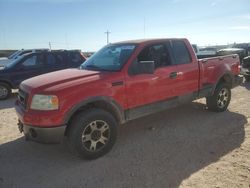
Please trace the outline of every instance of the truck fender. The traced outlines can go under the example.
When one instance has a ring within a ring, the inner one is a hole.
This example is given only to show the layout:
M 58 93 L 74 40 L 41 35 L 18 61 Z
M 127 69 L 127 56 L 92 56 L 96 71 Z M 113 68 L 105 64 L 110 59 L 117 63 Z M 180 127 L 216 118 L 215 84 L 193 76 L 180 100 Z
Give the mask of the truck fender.
M 216 88 L 219 83 L 224 82 L 229 84 L 230 86 L 231 87 L 232 87 L 233 79 L 234 76 L 233 75 L 231 72 L 227 71 L 228 72 L 225 72 L 222 76 L 218 78 L 212 89 L 212 95 L 213 95 Z
M 99 107 L 110 112 L 120 124 L 125 123 L 125 115 L 123 109 L 115 100 L 110 97 L 104 96 L 94 96 L 96 97 L 91 97 L 80 102 L 73 106 L 66 114 L 64 119 L 64 123 L 67 124 L 73 116 L 76 113 L 81 110 L 83 110 L 92 107 L 98 108 Z M 102 106 L 99 106 L 100 105 Z

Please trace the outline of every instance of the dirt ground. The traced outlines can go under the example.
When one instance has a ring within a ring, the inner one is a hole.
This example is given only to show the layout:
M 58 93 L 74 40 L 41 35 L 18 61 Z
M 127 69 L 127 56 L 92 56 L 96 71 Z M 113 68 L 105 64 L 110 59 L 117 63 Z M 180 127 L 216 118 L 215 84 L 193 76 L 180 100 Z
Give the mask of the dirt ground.
M 118 188 L 122 187 L 151 188 L 181 187 L 210 188 L 232 188 L 236 187 L 250 188 L 250 83 L 243 83 L 242 85 L 232 90 L 232 100 L 227 112 L 219 113 L 207 111 L 204 104 L 204 99 L 196 101 L 190 104 L 132 121 L 120 129 L 118 140 L 112 151 L 103 157 L 93 161 L 83 160 L 71 154 L 65 144 L 45 145 L 29 141 L 25 141 L 23 135 L 19 133 L 16 125 L 17 119 L 13 107 L 16 96 L 14 95 L 8 100 L 0 102 L 0 188 L 22 187 L 26 188 L 65 187 L 97 187 Z

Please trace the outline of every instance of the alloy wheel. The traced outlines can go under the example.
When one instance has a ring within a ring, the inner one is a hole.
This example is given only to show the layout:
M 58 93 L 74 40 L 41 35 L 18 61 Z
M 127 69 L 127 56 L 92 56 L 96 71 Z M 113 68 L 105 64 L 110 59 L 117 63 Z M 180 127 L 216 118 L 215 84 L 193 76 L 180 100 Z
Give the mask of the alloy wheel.
M 99 120 L 95 120 L 88 124 L 83 131 L 82 136 L 82 144 L 85 149 L 89 151 L 94 152 L 101 150 L 106 144 L 108 141 L 110 137 L 110 127 L 105 121 Z
M 219 108 L 223 108 L 227 105 L 229 98 L 229 92 L 227 88 L 223 88 L 223 90 L 222 88 L 218 95 L 217 102 L 217 104 Z

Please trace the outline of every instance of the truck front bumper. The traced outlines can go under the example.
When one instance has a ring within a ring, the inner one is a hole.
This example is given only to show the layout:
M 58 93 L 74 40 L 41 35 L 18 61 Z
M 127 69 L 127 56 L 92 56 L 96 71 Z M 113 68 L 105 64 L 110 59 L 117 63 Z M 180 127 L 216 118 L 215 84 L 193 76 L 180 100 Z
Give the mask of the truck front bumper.
M 66 124 L 58 123 L 57 118 L 54 118 L 58 116 L 59 115 L 52 114 L 52 112 L 48 113 L 42 112 L 44 113 L 31 113 L 33 112 L 27 113 L 24 108 L 22 108 L 18 102 L 16 102 L 15 109 L 16 109 L 16 113 L 18 117 L 18 125 L 19 131 L 24 133 L 26 139 L 36 141 L 42 143 L 59 143 L 63 141 L 64 134 L 66 129 Z
M 235 77 L 232 85 L 232 89 L 233 88 L 242 84 L 243 82 L 243 76 L 239 75 L 238 75 L 236 76 Z
M 66 125 L 64 125 L 56 127 L 36 127 L 23 124 L 19 119 L 18 124 L 19 131 L 24 133 L 26 139 L 36 141 L 42 143 L 58 143 L 62 142 L 64 135 L 66 127 Z

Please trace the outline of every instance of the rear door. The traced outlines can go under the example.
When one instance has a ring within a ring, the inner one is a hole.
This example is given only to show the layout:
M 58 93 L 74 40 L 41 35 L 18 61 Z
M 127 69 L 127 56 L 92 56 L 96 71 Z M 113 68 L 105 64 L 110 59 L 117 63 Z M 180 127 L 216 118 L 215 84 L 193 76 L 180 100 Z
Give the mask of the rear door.
M 52 53 L 46 53 L 45 57 L 46 63 L 46 72 L 51 72 L 61 70 L 67 68 L 64 62 L 59 58 L 58 57 L 56 54 Z
M 176 87 L 177 95 L 180 96 L 184 96 L 186 95 L 191 97 L 194 92 L 198 91 L 199 77 L 199 70 L 198 63 L 195 59 L 193 60 L 187 46 L 187 43 L 183 40 L 172 40 L 171 43 L 172 48 L 172 52 L 174 56 L 174 64 L 177 66 L 178 70 L 177 74 L 178 80 Z

